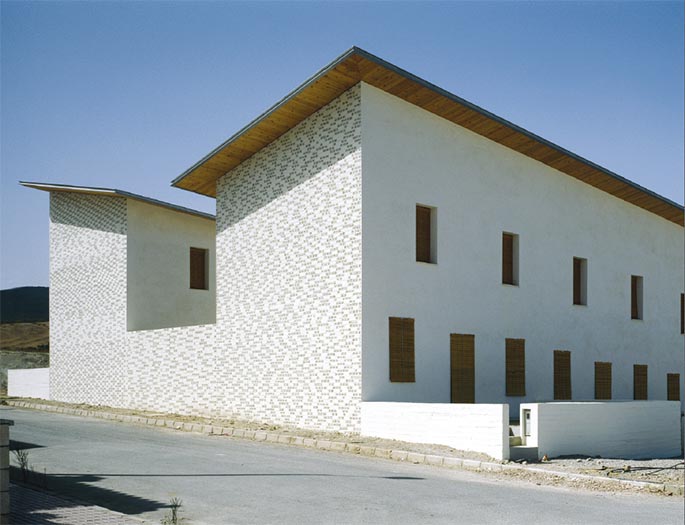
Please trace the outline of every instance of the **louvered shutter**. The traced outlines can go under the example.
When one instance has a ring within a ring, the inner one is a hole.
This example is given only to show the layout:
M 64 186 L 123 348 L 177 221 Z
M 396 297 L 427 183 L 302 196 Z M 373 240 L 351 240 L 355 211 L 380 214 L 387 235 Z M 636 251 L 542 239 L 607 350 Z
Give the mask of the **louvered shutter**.
M 391 317 L 389 320 L 389 354 L 390 382 L 415 382 L 414 348 L 414 319 L 408 318 L 397 318 Z
M 672 373 L 674 374 L 667 374 L 667 400 L 676 401 L 680 401 L 680 374 Z
M 573 262 L 573 305 L 582 305 L 582 260 L 574 257 Z
M 416 205 L 416 261 L 430 263 L 431 261 L 431 212 L 430 208 Z
M 475 403 L 475 336 L 470 334 L 450 334 L 450 341 L 451 371 L 451 403 Z
M 513 265 L 514 253 L 513 255 L 514 247 L 514 236 L 511 234 L 504 233 L 502 237 L 502 282 L 505 284 L 514 284 L 514 270 Z
M 638 276 L 631 276 L 631 319 L 639 319 L 638 294 Z
M 595 362 L 595 399 L 602 400 L 608 400 L 612 399 L 612 364 L 609 362 Z
M 506 339 L 506 395 L 509 396 L 525 396 L 525 339 Z
M 568 400 L 572 399 L 571 375 L 571 351 L 554 350 L 554 400 Z
M 195 289 L 207 289 L 206 270 L 206 250 L 197 248 L 190 248 L 190 288 Z
M 648 366 L 646 365 L 635 364 L 633 367 L 634 383 L 634 400 L 648 400 Z

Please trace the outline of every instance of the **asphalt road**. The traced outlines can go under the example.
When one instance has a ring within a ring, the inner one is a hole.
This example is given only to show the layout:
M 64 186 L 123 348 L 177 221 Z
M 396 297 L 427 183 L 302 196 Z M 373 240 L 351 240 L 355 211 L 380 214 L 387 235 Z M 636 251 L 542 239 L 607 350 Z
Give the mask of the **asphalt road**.
M 683 524 L 683 498 L 628 494 L 613 495 L 541 486 L 515 481 L 498 481 L 486 475 L 315 450 L 222 437 L 207 436 L 98 420 L 2 407 L 0 417 L 16 421 L 10 433 L 16 447 L 29 449 L 29 460 L 37 471 L 47 470 L 50 490 L 156 523 L 167 513 L 170 497 L 180 497 L 189 524 L 273 523 L 278 524 L 340 523 L 477 524 L 492 523 L 515 524 Z

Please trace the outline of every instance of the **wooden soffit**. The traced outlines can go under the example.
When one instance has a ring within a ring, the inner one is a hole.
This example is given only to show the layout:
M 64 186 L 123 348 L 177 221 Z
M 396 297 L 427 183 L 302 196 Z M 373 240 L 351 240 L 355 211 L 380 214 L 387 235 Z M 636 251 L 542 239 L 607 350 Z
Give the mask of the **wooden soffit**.
M 351 49 L 320 71 L 173 181 L 173 186 L 209 196 L 216 197 L 216 182 L 219 178 L 359 82 L 365 82 L 511 149 L 675 223 L 683 226 L 684 216 L 682 206 L 581 157 L 383 60 L 357 47 Z

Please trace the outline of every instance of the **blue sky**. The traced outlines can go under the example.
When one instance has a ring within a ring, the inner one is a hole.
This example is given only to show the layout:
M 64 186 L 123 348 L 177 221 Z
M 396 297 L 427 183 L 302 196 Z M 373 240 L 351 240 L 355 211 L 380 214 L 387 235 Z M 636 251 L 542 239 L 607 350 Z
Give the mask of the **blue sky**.
M 0 288 L 48 284 L 48 194 L 20 187 L 18 179 L 114 187 L 213 212 L 214 200 L 169 187 L 171 180 L 331 60 L 354 44 L 677 202 L 683 203 L 683 47 L 683 3 L 457 2 L 354 3 L 314 2 L 287 3 L 193 2 L 1 2 Z

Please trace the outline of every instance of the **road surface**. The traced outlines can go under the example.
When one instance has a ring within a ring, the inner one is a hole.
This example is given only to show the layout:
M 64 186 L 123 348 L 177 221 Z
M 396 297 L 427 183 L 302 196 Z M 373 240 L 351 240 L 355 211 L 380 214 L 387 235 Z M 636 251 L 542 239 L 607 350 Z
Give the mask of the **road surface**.
M 630 494 L 614 495 L 540 486 L 513 480 L 501 481 L 482 474 L 295 447 L 216 436 L 208 436 L 93 419 L 2 407 L 0 417 L 16 421 L 10 435 L 16 446 L 29 450 L 29 460 L 37 471 L 47 470 L 50 490 L 158 524 L 168 510 L 169 499 L 175 496 L 183 500 L 183 514 L 191 524 L 304 524 L 315 523 L 348 524 L 486 524 L 683 524 L 683 498 Z

